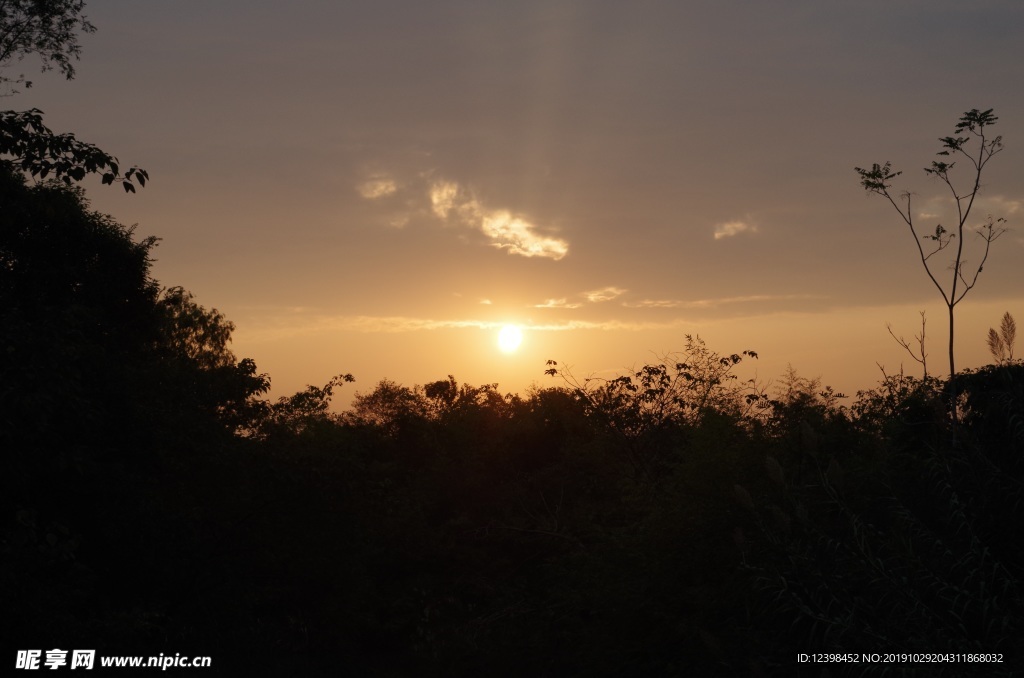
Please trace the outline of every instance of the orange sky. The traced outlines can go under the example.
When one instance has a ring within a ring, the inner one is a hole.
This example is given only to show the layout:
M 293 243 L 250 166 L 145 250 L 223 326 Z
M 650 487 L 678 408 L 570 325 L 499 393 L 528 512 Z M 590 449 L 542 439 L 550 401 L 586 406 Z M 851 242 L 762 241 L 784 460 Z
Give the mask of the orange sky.
M 698 334 L 723 354 L 754 348 L 762 357 L 743 375 L 776 379 L 787 364 L 851 394 L 878 381 L 877 364 L 919 370 L 886 333 L 886 321 L 909 339 L 919 328 L 918 310 L 928 309 L 930 364 L 942 372 L 946 327 L 941 300 L 921 269 L 911 237 L 889 204 L 864 196 L 852 167 L 890 160 L 902 170 L 922 223 L 949 222 L 950 200 L 922 171 L 967 108 L 994 108 L 1007 146 L 991 163 L 975 215 L 1004 216 L 1011 230 L 996 244 L 979 282 L 960 308 L 960 365 L 986 363 L 985 333 L 1008 310 L 1024 323 L 1024 5 L 1018 2 L 557 2 L 204 2 L 144 3 L 106 0 L 87 7 L 98 32 L 87 37 L 75 82 L 40 76 L 34 88 L 7 100 L 7 108 L 41 108 L 53 130 L 69 130 L 151 173 L 152 181 L 134 197 L 86 183 L 94 207 L 161 239 L 154 273 L 164 285 L 182 285 L 236 322 L 234 349 L 272 375 L 275 396 L 351 371 L 358 382 L 346 391 L 368 390 L 383 377 L 409 385 L 454 376 L 515 391 L 544 381 L 544 360 L 573 364 L 578 374 L 609 374 L 682 347 L 684 334 Z M 497 349 L 497 331 L 506 322 L 525 328 L 521 350 L 507 355 Z

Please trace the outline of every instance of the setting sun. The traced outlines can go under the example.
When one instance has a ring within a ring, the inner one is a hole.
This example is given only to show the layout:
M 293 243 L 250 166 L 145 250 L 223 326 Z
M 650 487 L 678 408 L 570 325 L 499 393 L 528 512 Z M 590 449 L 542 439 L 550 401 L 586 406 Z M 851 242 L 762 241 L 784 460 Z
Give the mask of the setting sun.
M 504 325 L 500 331 L 498 337 L 498 344 L 501 351 L 505 353 L 511 353 L 518 349 L 522 341 L 522 331 L 518 326 L 512 325 Z

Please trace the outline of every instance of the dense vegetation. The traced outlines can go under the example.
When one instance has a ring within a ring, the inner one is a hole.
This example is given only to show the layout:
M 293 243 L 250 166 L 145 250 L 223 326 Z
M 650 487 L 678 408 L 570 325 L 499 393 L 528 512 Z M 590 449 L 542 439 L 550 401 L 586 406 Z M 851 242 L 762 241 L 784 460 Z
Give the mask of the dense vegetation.
M 1024 561 L 1018 526 L 1024 518 L 1024 364 L 1011 359 L 957 375 L 955 383 L 893 375 L 850 401 L 791 371 L 768 391 L 733 377 L 734 367 L 756 353 L 721 355 L 689 336 L 680 353 L 611 381 L 579 380 L 552 362 L 549 387 L 503 396 L 496 385 L 464 386 L 452 377 L 412 388 L 387 381 L 357 395 L 349 411 L 332 413 L 329 399 L 353 379 L 349 374 L 275 402 L 264 400 L 270 379 L 228 350 L 232 324 L 179 288 L 162 289 L 149 272 L 154 242 L 89 209 L 80 190 L 57 182 L 30 184 L 7 164 L 0 173 L 0 451 L 0 633 L 6 649 L 72 647 L 114 654 L 174 653 L 212 655 L 216 674 L 498 676 L 882 675 L 884 667 L 797 664 L 797 652 L 915 652 L 1004 653 L 1003 665 L 935 664 L 927 675 L 1010 675 L 1024 669 L 1021 585 Z M 946 402 L 949 392 L 959 393 L 959 424 L 953 425 Z

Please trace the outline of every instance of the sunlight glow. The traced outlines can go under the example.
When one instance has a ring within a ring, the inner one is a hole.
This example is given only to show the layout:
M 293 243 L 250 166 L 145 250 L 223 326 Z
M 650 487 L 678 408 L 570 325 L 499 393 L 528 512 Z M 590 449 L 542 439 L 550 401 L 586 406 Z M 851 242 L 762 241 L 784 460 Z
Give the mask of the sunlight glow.
M 498 342 L 500 350 L 505 353 L 511 353 L 517 350 L 522 341 L 522 331 L 517 325 L 504 325 L 499 333 Z

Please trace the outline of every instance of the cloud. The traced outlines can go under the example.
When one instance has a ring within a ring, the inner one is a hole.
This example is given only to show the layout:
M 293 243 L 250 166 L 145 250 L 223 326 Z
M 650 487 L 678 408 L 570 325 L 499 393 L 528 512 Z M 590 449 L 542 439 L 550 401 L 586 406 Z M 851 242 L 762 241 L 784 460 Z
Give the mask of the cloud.
M 1024 210 L 1024 198 L 1015 198 L 1005 195 L 993 195 L 979 194 L 973 205 L 967 226 L 971 227 L 985 224 L 989 215 L 994 219 L 1014 217 Z M 952 230 L 959 222 L 956 199 L 942 195 L 920 199 L 916 218 L 924 222 L 941 223 Z M 929 224 L 919 225 L 926 230 Z
M 501 327 L 504 323 L 474 320 L 439 320 L 398 316 L 339 316 L 317 315 L 299 319 L 291 316 L 274 319 L 264 327 L 257 327 L 246 332 L 252 339 L 258 341 L 279 341 L 301 336 L 329 335 L 341 332 L 378 333 L 397 333 L 427 330 L 467 328 L 491 329 Z
M 596 303 L 613 300 L 623 294 L 628 290 L 615 287 L 606 287 L 601 289 L 584 292 L 583 294 L 589 302 Z
M 990 214 L 995 218 L 1003 217 L 1005 218 L 1016 214 L 1024 208 L 1024 199 L 1015 199 L 1000 195 L 993 195 L 991 196 L 979 196 L 976 206 L 985 216 Z
M 376 199 L 388 196 L 397 191 L 397 185 L 394 180 L 383 176 L 374 176 L 355 187 L 362 197 L 368 199 Z
M 566 298 L 556 299 L 546 299 L 543 303 L 533 305 L 534 308 L 542 308 L 573 309 L 580 308 L 582 304 L 576 303 L 568 303 Z
M 690 326 L 690 321 L 683 319 L 676 319 L 665 322 L 642 322 L 624 321 L 612 319 L 604 321 L 575 320 L 557 323 L 544 323 L 523 325 L 523 329 L 531 332 L 542 331 L 596 330 L 609 331 L 618 330 L 631 331 L 641 331 L 665 329 Z
M 492 305 L 493 302 L 489 299 L 481 299 L 479 303 L 483 305 Z
M 262 326 L 249 324 L 244 333 L 248 342 L 272 342 L 312 336 L 335 335 L 340 332 L 375 333 L 389 334 L 436 330 L 463 329 L 496 330 L 504 327 L 507 321 L 496 321 L 473 319 L 453 319 L 443 320 L 402 316 L 346 316 L 312 315 L 299 319 L 293 314 L 287 314 L 263 322 Z M 636 322 L 611 319 L 604 321 L 577 320 L 550 323 L 522 324 L 523 331 L 548 331 L 555 332 L 575 330 L 612 330 L 643 331 L 688 326 L 688 322 L 682 318 L 659 322 Z
M 568 243 L 562 239 L 538 234 L 536 225 L 522 217 L 500 209 L 489 209 L 456 182 L 444 180 L 432 183 L 429 192 L 431 206 L 435 215 L 444 220 L 453 220 L 479 230 L 492 241 L 491 246 L 506 250 L 510 253 L 530 258 L 539 257 L 560 260 L 568 253 Z
M 534 225 L 505 211 L 495 211 L 483 216 L 480 227 L 484 234 L 493 240 L 492 245 L 498 248 L 507 249 L 510 254 L 516 254 L 527 257 L 542 257 L 560 261 L 568 252 L 568 245 L 564 240 L 536 235 Z
M 714 227 L 714 239 L 717 240 L 738 235 L 745 232 L 754 233 L 758 231 L 757 226 L 747 221 L 738 221 L 731 221 L 718 224 Z
M 489 239 L 489 244 L 508 253 L 529 258 L 545 258 L 558 261 L 568 254 L 570 244 L 564 239 L 540 233 L 541 229 L 526 216 L 503 209 L 496 209 L 483 204 L 469 188 L 454 181 L 434 176 L 431 172 L 422 172 L 415 178 L 400 183 L 384 172 L 377 172 L 355 187 L 357 191 L 366 200 L 376 200 L 387 197 L 398 197 L 401 201 L 391 200 L 388 204 L 404 201 L 405 207 L 381 219 L 387 225 L 398 228 L 404 227 L 415 217 L 431 213 L 445 224 L 475 229 Z
M 651 300 L 647 299 L 636 302 L 624 302 L 623 305 L 630 308 L 676 308 L 684 305 L 684 302 L 677 300 Z
M 456 182 L 442 181 L 433 184 L 430 189 L 430 197 L 432 209 L 435 215 L 442 219 L 446 219 L 456 206 L 457 201 L 459 197 L 459 187 Z
M 818 299 L 825 298 L 821 295 L 801 294 L 793 294 L 789 295 L 751 295 L 712 299 L 705 299 L 685 301 L 681 300 L 644 300 L 637 302 L 624 302 L 623 306 L 631 308 L 670 308 L 703 309 L 715 308 L 724 305 L 744 303 L 761 303 L 775 301 Z

